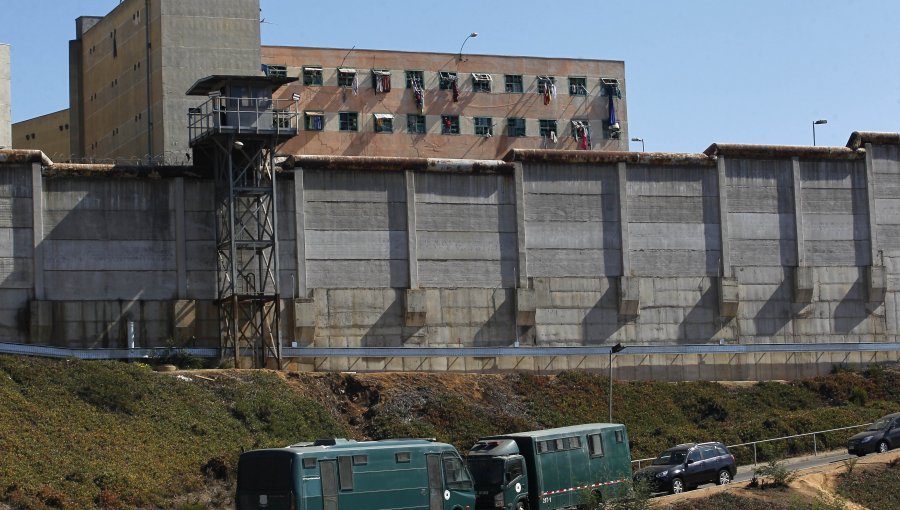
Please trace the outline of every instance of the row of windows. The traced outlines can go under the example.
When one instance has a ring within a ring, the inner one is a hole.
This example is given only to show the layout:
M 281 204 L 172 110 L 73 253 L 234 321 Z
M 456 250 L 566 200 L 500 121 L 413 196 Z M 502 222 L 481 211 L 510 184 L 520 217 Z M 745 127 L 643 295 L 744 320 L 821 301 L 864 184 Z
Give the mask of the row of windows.
M 472 483 L 459 457 L 444 454 L 441 459 L 443 466 L 445 483 L 448 489 L 465 490 L 470 490 Z M 368 464 L 368 455 L 355 455 L 351 456 L 337 456 L 337 463 L 338 472 L 337 480 L 340 491 L 352 491 L 354 487 L 354 474 L 352 466 Z M 401 463 L 410 463 L 411 456 L 410 452 L 395 453 L 396 462 Z M 312 469 L 316 467 L 318 459 L 311 457 L 305 457 L 303 461 L 303 469 Z M 434 481 L 433 486 L 440 486 L 439 482 Z M 321 462 L 335 462 L 329 459 Z M 323 471 L 323 485 L 326 479 Z M 333 477 L 328 483 L 334 483 Z
M 324 86 L 323 68 L 318 66 L 307 66 L 302 69 L 303 84 L 307 86 Z M 390 92 L 391 71 L 383 69 L 372 69 L 372 85 L 378 92 Z M 488 73 L 471 73 L 472 90 L 476 92 L 493 92 L 493 76 Z M 584 76 L 568 76 L 568 91 L 571 96 L 588 96 L 588 78 Z M 337 68 L 337 87 L 352 87 L 358 84 L 358 73 L 356 69 L 348 68 Z M 457 72 L 442 71 L 438 73 L 438 89 L 443 90 L 451 90 L 459 87 L 460 77 Z M 420 70 L 406 70 L 405 75 L 405 85 L 407 89 L 425 88 L 425 72 Z M 504 76 L 504 93 L 525 93 L 523 75 L 508 75 Z M 536 76 L 537 93 L 545 93 L 556 85 L 556 76 Z M 617 91 L 618 81 L 614 79 L 600 79 L 601 93 L 605 93 L 607 87 L 614 84 Z
M 355 132 L 359 131 L 359 114 L 355 112 L 338 112 L 338 131 Z M 394 116 L 390 114 L 373 114 L 373 130 L 377 133 L 391 133 L 395 132 Z M 473 117 L 474 134 L 478 136 L 493 136 L 495 132 L 494 118 L 489 117 Z M 526 128 L 526 118 L 507 118 L 506 123 L 505 136 L 514 137 L 523 137 L 528 136 Z M 406 117 L 406 132 L 412 134 L 425 134 L 427 130 L 425 115 L 409 114 Z M 460 134 L 460 117 L 456 115 L 440 115 L 440 122 L 441 134 Z M 304 129 L 308 131 L 324 131 L 324 112 L 306 112 L 304 119 Z M 538 136 L 550 138 L 559 134 L 558 120 L 553 119 L 538 119 Z M 590 121 L 583 119 L 572 119 L 571 124 L 571 136 L 577 138 L 583 134 L 590 134 Z
M 582 442 L 580 437 L 573 436 L 571 437 L 562 438 L 540 441 L 537 444 L 537 453 L 546 453 L 582 449 Z M 604 455 L 604 450 L 602 436 L 599 434 L 592 434 L 587 436 L 588 449 L 591 457 L 600 457 Z M 615 437 L 616 443 L 624 443 L 624 432 L 621 430 L 615 430 Z

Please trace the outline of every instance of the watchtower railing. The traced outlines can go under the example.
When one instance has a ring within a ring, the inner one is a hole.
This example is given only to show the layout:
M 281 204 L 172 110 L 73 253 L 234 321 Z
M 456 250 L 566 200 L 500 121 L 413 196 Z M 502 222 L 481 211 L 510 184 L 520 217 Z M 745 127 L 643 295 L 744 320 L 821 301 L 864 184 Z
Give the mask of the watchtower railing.
M 299 103 L 291 99 L 284 99 L 233 97 L 216 96 L 210 98 L 198 107 L 189 109 L 188 129 L 191 143 L 208 135 L 222 133 L 292 136 L 296 134 L 300 125 Z

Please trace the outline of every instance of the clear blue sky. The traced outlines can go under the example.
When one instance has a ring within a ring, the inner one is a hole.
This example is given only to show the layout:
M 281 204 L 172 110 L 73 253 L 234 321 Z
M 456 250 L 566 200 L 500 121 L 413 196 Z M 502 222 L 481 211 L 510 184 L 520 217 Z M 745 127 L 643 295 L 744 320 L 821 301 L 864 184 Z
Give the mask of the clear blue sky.
M 475 30 L 480 35 L 467 43 L 465 52 L 625 60 L 631 137 L 644 137 L 648 151 L 700 152 L 713 142 L 811 145 L 813 119 L 825 118 L 829 124 L 816 128 L 819 145 L 844 145 L 853 130 L 900 131 L 900 0 L 705 0 L 699 1 L 645 0 L 560 2 L 523 0 L 388 1 L 342 1 L 262 0 L 262 44 L 456 52 L 466 35 Z M 3 0 L 4 22 L 0 28 L 0 42 L 12 44 L 14 122 L 68 107 L 67 44 L 74 36 L 74 19 L 80 15 L 103 15 L 116 6 L 118 0 Z

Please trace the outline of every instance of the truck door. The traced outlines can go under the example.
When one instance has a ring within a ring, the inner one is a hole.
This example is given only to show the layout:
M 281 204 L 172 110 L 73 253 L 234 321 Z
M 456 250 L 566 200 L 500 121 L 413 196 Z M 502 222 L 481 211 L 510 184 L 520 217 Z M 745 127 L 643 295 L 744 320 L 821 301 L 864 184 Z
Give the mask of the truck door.
M 323 505 L 323 510 L 339 510 L 337 479 L 337 461 L 333 460 L 322 460 L 320 464 Z
M 474 486 L 468 471 L 458 453 L 445 451 L 442 456 L 444 487 L 443 497 L 445 501 L 445 508 L 449 509 L 457 507 L 464 508 L 474 508 L 475 504 L 475 497 Z
M 429 497 L 429 510 L 442 510 L 443 504 L 443 488 L 441 466 L 440 456 L 436 454 L 429 454 L 426 458 L 427 462 Z

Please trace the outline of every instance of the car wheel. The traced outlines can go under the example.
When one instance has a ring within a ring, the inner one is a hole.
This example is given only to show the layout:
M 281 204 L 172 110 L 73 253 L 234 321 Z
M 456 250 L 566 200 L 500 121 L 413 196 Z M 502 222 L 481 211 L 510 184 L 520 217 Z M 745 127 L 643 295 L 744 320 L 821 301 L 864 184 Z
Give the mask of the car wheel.
M 527 505 L 525 501 L 526 500 L 521 500 L 517 501 L 515 506 L 516 510 L 527 510 Z
M 731 475 L 729 471 L 724 469 L 719 472 L 717 480 L 717 485 L 725 485 L 731 483 L 732 479 Z
M 889 444 L 885 441 L 881 441 L 878 445 L 877 449 L 878 453 L 884 453 L 888 452 L 889 448 Z
M 674 478 L 671 483 L 671 488 L 670 492 L 673 494 L 682 494 L 685 490 L 685 486 L 683 481 L 679 478 Z

